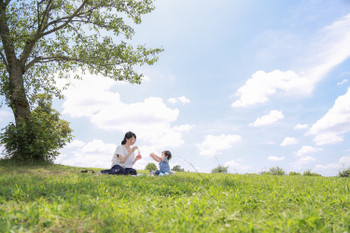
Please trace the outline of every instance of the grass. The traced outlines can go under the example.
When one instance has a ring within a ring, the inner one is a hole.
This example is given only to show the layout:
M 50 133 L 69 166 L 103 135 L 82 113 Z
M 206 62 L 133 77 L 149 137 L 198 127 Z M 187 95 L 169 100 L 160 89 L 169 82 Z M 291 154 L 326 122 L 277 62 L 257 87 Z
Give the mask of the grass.
M 172 176 L 162 177 L 142 176 L 132 177 L 128 176 L 96 175 L 81 173 L 82 168 L 45 164 L 38 165 L 32 164 L 18 165 L 0 160 L 0 232 L 350 232 L 350 179 L 335 177 L 277 176 L 250 174 L 243 175 L 233 174 L 203 174 L 182 172 Z

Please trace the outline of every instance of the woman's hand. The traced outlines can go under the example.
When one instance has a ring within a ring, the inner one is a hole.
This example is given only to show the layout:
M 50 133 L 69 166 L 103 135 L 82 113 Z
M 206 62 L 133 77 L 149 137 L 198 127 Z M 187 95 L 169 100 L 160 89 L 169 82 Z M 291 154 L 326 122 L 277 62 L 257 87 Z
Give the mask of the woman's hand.
M 135 146 L 130 149 L 132 150 L 130 151 L 135 152 L 135 150 L 139 149 L 137 148 L 139 147 Z

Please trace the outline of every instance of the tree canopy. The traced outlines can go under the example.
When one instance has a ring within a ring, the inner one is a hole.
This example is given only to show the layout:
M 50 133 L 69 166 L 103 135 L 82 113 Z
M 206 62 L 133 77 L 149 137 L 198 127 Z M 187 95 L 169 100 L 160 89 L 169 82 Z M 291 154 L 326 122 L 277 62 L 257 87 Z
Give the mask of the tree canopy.
M 132 83 L 141 83 L 142 74 L 135 72 L 135 66 L 147 64 L 152 66 L 157 60 L 157 54 L 163 50 L 159 48 L 149 49 L 144 45 L 132 46 L 130 42 L 135 32 L 131 25 L 141 23 L 141 16 L 154 10 L 153 0 L 14 0 L 0 0 L 0 94 L 5 96 L 6 103 L 13 111 L 17 127 L 29 120 L 31 113 L 32 97 L 41 92 L 53 94 L 57 97 L 62 97 L 60 90 L 55 85 L 56 79 L 69 77 L 77 69 L 94 74 L 102 74 L 116 80 L 123 80 Z M 80 78 L 77 74 L 74 78 Z

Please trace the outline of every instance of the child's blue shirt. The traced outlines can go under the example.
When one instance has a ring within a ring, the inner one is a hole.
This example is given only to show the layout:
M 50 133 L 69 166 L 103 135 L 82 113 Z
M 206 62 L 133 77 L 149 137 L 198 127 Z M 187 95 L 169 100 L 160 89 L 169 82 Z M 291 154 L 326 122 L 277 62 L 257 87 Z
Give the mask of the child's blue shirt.
M 166 173 L 170 173 L 170 169 L 169 162 L 167 158 L 163 158 L 164 161 L 160 161 L 159 164 L 159 168 L 160 172 L 164 173 L 168 172 Z

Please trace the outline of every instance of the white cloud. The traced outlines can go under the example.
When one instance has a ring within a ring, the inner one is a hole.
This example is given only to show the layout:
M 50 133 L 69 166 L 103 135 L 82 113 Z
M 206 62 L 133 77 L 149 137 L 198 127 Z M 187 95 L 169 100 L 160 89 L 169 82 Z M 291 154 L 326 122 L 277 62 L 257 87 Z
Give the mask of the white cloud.
M 304 146 L 295 154 L 299 157 L 303 156 L 307 154 L 314 153 L 318 151 L 319 150 L 311 146 Z
M 172 104 L 176 104 L 177 102 L 184 103 L 190 103 L 190 100 L 184 96 L 180 96 L 182 97 L 173 98 L 169 98 L 168 101 L 168 102 Z
M 295 125 L 294 129 L 299 130 L 305 129 L 308 128 L 308 124 L 298 124 L 296 125 Z
M 291 71 L 292 70 L 286 71 L 275 70 L 271 72 L 259 71 L 255 72 L 250 79 L 248 79 L 244 85 L 238 89 L 235 95 L 240 98 L 232 104 L 232 107 L 245 107 L 269 101 L 270 97 L 278 94 L 287 95 L 304 95 L 312 93 L 313 90 L 316 83 L 322 79 L 328 72 L 348 58 L 350 55 L 350 13 L 340 20 L 326 27 L 322 30 L 310 40 L 307 52 L 312 55 L 309 55 L 303 60 L 308 61 L 308 68 L 304 69 L 301 68 L 299 72 Z
M 311 156 L 305 156 L 307 157 L 303 157 L 299 159 L 299 163 L 300 162 L 304 164 L 307 164 L 315 160 L 315 158 Z
M 73 140 L 72 142 L 68 144 L 64 147 L 65 149 L 72 148 L 76 148 L 84 146 L 85 144 L 83 141 L 79 140 Z
M 284 118 L 284 116 L 282 112 L 275 110 L 271 110 L 269 114 L 263 116 L 257 119 L 255 119 L 257 120 L 253 123 L 249 125 L 256 127 L 259 126 L 269 125 L 274 123 Z
M 337 173 L 343 169 L 348 169 L 350 166 L 350 156 L 343 156 L 336 162 L 323 165 L 324 164 L 319 164 L 315 166 L 315 170 L 327 175 L 337 175 Z
M 335 102 L 333 106 L 323 117 L 313 124 L 311 128 L 307 133 L 307 135 L 315 135 L 314 141 L 318 145 L 322 145 L 339 143 L 343 141 L 343 135 L 350 131 L 350 87 L 346 94 L 338 97 Z
M 61 154 L 56 160 L 56 162 L 65 165 L 81 167 L 89 167 L 102 168 L 106 169 L 110 168 L 111 164 L 112 157 L 116 147 L 116 145 L 112 144 L 107 144 L 100 140 L 95 139 L 87 143 L 81 141 L 73 142 L 74 147 L 70 146 L 69 145 L 61 150 Z
M 298 144 L 298 140 L 296 138 L 290 137 L 286 137 L 280 145 L 283 146 L 293 145 Z
M 239 160 L 232 160 L 228 161 L 223 165 L 229 168 L 228 169 L 230 172 L 243 173 L 247 172 L 251 167 L 252 166 L 242 164 L 242 160 L 238 159 Z
M 338 86 L 340 86 L 348 82 L 348 79 L 346 79 L 342 80 L 342 81 L 337 83 Z
M 183 143 L 182 134 L 190 130 L 192 126 L 188 125 L 171 125 L 177 120 L 180 110 L 168 108 L 161 98 L 157 97 L 151 97 L 147 98 L 142 102 L 127 104 L 122 101 L 119 93 L 110 91 L 110 90 L 117 82 L 100 76 L 96 77 L 87 75 L 83 80 L 73 81 L 73 87 L 65 91 L 65 100 L 63 104 L 63 114 L 67 114 L 75 118 L 86 117 L 90 119 L 91 123 L 100 129 L 126 132 L 131 130 L 136 133 L 139 137 L 153 145 L 175 147 L 179 146 Z M 75 86 L 80 88 L 73 88 Z M 183 101 L 185 99 L 179 98 Z
M 269 161 L 278 162 L 276 161 L 281 161 L 285 159 L 285 157 L 270 156 L 268 158 Z
M 309 169 L 308 164 L 316 160 L 314 157 L 310 156 L 306 156 L 304 157 L 303 157 L 299 159 L 295 162 L 290 165 L 292 165 L 292 169 L 294 170 L 301 171 L 307 169 Z
M 81 167 L 92 167 L 96 168 L 109 169 L 111 166 L 112 157 L 114 153 L 117 146 L 119 146 L 115 144 L 105 143 L 101 140 L 97 139 L 93 139 L 93 140 L 86 143 L 79 140 L 75 140 L 61 150 L 61 155 L 59 155 L 55 162 L 66 165 Z M 140 145 L 139 148 L 141 152 L 142 158 L 141 160 L 138 160 L 134 167 L 136 169 L 144 169 L 147 164 L 155 161 L 148 156 L 152 152 L 159 154 L 165 148 L 158 148 L 151 146 L 144 146 Z
M 233 145 L 236 144 L 240 143 L 242 141 L 241 136 L 237 135 L 228 135 L 222 134 L 218 136 L 208 135 L 207 135 L 202 143 L 198 144 L 196 144 L 199 149 L 201 155 L 203 155 L 209 157 L 213 157 L 215 156 L 222 151 L 228 149 L 232 148 Z
M 274 71 L 267 73 L 263 71 L 258 71 L 252 75 L 252 77 L 246 83 L 246 84 L 239 88 L 235 95 L 240 97 L 240 99 L 235 101 L 232 105 L 232 107 L 244 107 L 252 105 L 269 101 L 269 97 L 276 94 L 280 91 L 291 94 L 308 94 L 312 91 L 312 87 L 307 79 L 303 78 L 299 75 L 292 71 L 288 71 L 284 72 L 279 70 L 274 70 Z

